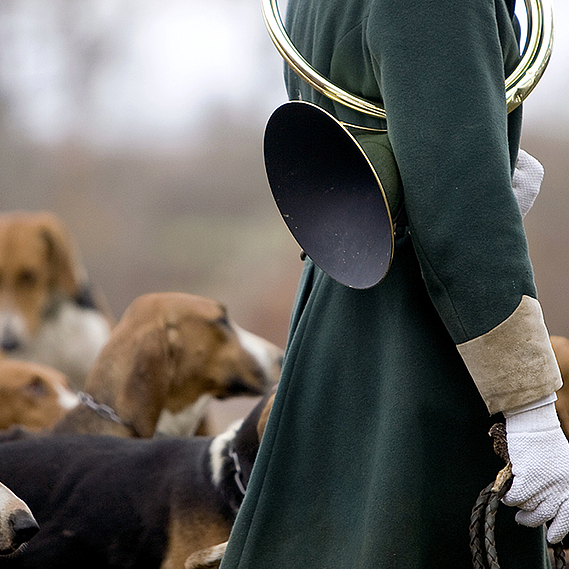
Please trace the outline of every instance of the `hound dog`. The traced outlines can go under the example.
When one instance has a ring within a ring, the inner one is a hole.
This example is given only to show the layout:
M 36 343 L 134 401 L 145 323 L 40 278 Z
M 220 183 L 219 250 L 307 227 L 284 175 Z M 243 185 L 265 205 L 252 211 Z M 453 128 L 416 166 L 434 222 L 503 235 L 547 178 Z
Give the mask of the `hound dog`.
M 0 361 L 0 429 L 7 429 L 13 426 L 18 425 L 32 431 L 39 431 L 51 428 L 64 417 L 66 413 L 79 404 L 79 397 L 69 389 L 66 376 L 54 369 L 47 366 L 17 360 L 5 359 Z
M 75 435 L 31 438 L 0 444 L 0 476 L 31 506 L 41 529 L 22 553 L 0 562 L 0 566 L 15 569 L 39 568 L 78 569 L 183 569 L 187 559 L 195 553 L 226 541 L 244 496 L 250 475 L 274 396 L 267 394 L 244 420 L 216 437 L 168 438 L 144 440 L 102 436 Z
M 53 428 L 53 433 L 105 434 L 119 436 L 152 437 L 157 429 L 162 434 L 184 436 L 192 435 L 203 416 L 208 398 L 226 398 L 238 395 L 262 395 L 279 380 L 283 352 L 277 346 L 241 328 L 231 320 L 225 307 L 213 299 L 184 293 L 151 293 L 139 297 L 127 308 L 93 366 L 85 383 L 85 394 L 80 394 L 84 403 L 71 411 Z
M 219 567 L 225 553 L 228 543 L 227 541 L 220 544 L 201 550 L 190 555 L 186 560 L 184 566 L 185 569 L 215 569 Z
M 563 380 L 563 386 L 557 393 L 556 410 L 564 433 L 569 439 L 569 339 L 561 336 L 551 336 L 550 340 L 553 347 Z
M 81 389 L 87 373 L 103 345 L 109 337 L 112 318 L 100 295 L 95 299 L 89 288 L 86 273 L 79 259 L 77 250 L 61 220 L 51 213 L 12 212 L 0 215 L 0 348 L 8 357 L 41 363 L 57 369 L 66 375 L 74 389 Z
M 19 498 L 8 488 L 0 483 L 0 556 L 5 557 L 13 554 L 39 531 L 39 527 L 32 513 L 26 503 Z

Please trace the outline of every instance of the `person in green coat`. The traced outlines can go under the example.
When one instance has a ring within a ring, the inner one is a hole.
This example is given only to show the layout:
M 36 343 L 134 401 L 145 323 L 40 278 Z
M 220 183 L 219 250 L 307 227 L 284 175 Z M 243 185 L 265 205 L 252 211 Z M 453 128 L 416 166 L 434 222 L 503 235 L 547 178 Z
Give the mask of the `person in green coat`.
M 387 128 L 402 181 L 406 222 L 397 225 L 393 261 L 387 276 L 374 287 L 360 291 L 337 283 L 307 258 L 295 301 L 282 376 L 252 476 L 222 562 L 221 569 L 433 569 L 470 567 L 469 517 L 479 492 L 492 481 L 503 464 L 493 451 L 488 428 L 504 414 L 515 482 L 503 501 L 497 515 L 497 547 L 502 569 L 537 569 L 548 566 L 544 522 L 551 542 L 560 541 L 569 528 L 569 447 L 557 420 L 553 402 L 561 381 L 537 296 L 521 215 L 512 187 L 521 128 L 521 107 L 507 114 L 503 80 L 519 60 L 514 0 L 288 0 L 287 31 L 303 56 L 332 82 L 387 109 L 387 125 L 325 98 L 287 69 L 286 82 L 290 98 L 311 101 L 345 122 Z

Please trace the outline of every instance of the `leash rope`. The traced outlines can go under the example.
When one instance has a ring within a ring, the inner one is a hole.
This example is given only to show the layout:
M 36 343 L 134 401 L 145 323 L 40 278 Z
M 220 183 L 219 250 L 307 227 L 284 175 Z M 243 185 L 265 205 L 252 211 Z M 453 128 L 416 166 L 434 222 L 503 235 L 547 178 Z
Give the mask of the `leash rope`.
M 495 527 L 496 513 L 501 499 L 510 488 L 513 478 L 507 447 L 506 431 L 504 423 L 496 423 L 490 430 L 489 435 L 493 437 L 494 452 L 504 460 L 506 465 L 498 474 L 495 481 L 489 484 L 479 495 L 472 510 L 469 529 L 470 544 L 472 561 L 474 569 L 500 569 L 495 540 Z M 554 569 L 566 569 L 565 555 L 562 544 L 553 544 Z

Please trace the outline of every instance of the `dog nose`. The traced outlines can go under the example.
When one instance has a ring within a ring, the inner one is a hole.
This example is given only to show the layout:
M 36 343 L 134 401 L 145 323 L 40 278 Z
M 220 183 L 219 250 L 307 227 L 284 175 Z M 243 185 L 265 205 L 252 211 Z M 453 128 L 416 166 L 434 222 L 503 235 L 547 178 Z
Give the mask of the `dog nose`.
M 6 327 L 3 332 L 0 343 L 0 346 L 4 352 L 11 352 L 17 350 L 20 346 L 20 342 L 16 335 L 13 333 L 9 327 Z
M 9 523 L 13 533 L 13 546 L 16 550 L 19 546 L 28 541 L 39 531 L 39 526 L 34 517 L 29 513 L 24 510 L 17 510 L 9 516 Z

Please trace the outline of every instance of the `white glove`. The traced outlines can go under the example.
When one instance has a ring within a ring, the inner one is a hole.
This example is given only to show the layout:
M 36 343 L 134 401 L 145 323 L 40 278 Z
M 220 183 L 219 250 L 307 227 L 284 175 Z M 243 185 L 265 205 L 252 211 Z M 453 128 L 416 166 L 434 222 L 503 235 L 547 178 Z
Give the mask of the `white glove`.
M 512 486 L 503 498 L 504 504 L 521 508 L 515 518 L 517 522 L 525 526 L 536 527 L 552 520 L 547 533 L 547 539 L 552 544 L 561 541 L 569 530 L 569 443 L 562 430 L 555 409 L 554 398 L 549 397 L 544 405 L 515 412 L 505 412 L 508 450 L 514 476 Z
M 512 186 L 522 217 L 524 217 L 532 206 L 539 192 L 544 175 L 544 169 L 540 162 L 523 150 L 519 149 L 517 160 L 512 181 Z

